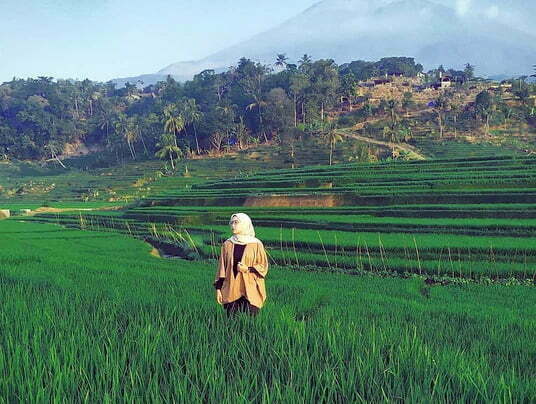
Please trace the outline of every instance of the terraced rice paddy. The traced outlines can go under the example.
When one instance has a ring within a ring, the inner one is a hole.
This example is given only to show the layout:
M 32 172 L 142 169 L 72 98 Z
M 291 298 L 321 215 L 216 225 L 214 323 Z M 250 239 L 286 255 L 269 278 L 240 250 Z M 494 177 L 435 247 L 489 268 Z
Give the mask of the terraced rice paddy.
M 157 160 L 127 161 L 118 166 L 88 170 L 86 166 L 93 161 L 89 156 L 66 161 L 68 169 L 61 168 L 56 164 L 50 164 L 46 167 L 24 162 L 0 162 L 0 209 L 5 205 L 15 202 L 39 204 L 48 204 L 90 201 L 119 201 L 125 203 L 172 189 L 185 189 L 202 182 L 230 177 L 249 175 L 264 169 L 268 165 L 276 169 L 328 163 L 329 159 L 329 149 L 322 140 L 314 136 L 304 136 L 301 142 L 294 147 L 294 158 L 287 147 L 264 145 L 253 146 L 249 149 L 203 159 L 180 160 L 177 164 L 177 175 L 162 175 L 164 162 Z M 382 152 L 356 141 L 349 139 L 342 143 L 344 147 L 337 148 L 334 152 L 334 162 L 354 160 L 368 151 L 382 156 Z
M 405 279 L 289 270 L 286 266 L 271 265 L 267 280 L 268 301 L 258 318 L 240 315 L 230 322 L 215 301 L 212 284 L 216 262 L 210 261 L 164 260 L 150 255 L 151 246 L 102 226 L 101 231 L 83 231 L 50 224 L 26 223 L 11 219 L 0 221 L 0 300 L 0 395 L 5 402 L 57 402 L 67 400 L 71 402 L 265 402 L 534 402 L 536 395 L 534 372 L 536 365 L 536 295 L 532 286 L 461 284 L 429 287 L 421 278 Z M 101 212 L 88 219 L 88 226 L 98 227 L 96 219 L 119 220 L 118 212 Z
M 536 274 L 536 159 L 501 156 L 463 160 L 457 159 L 370 164 L 346 164 L 266 171 L 193 184 L 189 187 L 161 190 L 111 217 L 108 213 L 90 214 L 56 214 L 40 215 L 32 220 L 57 222 L 73 226 L 124 232 L 147 240 L 160 247 L 176 247 L 176 253 L 188 258 L 213 258 L 220 242 L 228 236 L 228 219 L 233 212 L 242 211 L 253 217 L 258 237 L 264 241 L 272 262 L 299 270 L 336 271 L 351 273 L 371 272 L 385 274 L 418 274 L 426 277 L 486 281 L 534 281 Z
M 431 139 L 427 134 L 424 136 L 416 137 L 416 147 L 432 158 L 436 159 L 443 158 L 470 158 L 509 155 L 521 157 L 526 154 L 521 146 L 514 142 L 498 145 L 490 143 L 486 143 L 481 141 L 474 143 L 464 140 L 456 140 L 450 139 L 446 140 L 436 139 Z

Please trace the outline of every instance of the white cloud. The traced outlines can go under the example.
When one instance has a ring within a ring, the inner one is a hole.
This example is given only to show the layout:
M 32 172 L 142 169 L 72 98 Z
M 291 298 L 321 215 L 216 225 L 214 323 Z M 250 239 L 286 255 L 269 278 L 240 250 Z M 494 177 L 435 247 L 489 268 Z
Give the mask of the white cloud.
M 486 10 L 486 15 L 490 18 L 495 18 L 499 16 L 499 7 L 495 5 L 493 5 Z
M 456 10 L 458 14 L 462 16 L 467 14 L 469 10 L 471 7 L 472 0 L 456 0 Z

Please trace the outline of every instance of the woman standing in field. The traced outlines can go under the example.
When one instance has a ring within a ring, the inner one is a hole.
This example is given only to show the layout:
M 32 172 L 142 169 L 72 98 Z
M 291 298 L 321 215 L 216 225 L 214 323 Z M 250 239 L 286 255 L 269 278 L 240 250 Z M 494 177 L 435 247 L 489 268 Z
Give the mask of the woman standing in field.
M 243 213 L 236 213 L 231 216 L 229 224 L 233 235 L 223 243 L 219 260 L 214 284 L 217 302 L 225 308 L 228 316 L 238 311 L 245 311 L 252 315 L 257 315 L 260 308 L 262 308 L 266 299 L 265 278 L 268 271 L 268 262 L 266 253 L 262 242 L 255 237 L 255 232 L 250 217 Z

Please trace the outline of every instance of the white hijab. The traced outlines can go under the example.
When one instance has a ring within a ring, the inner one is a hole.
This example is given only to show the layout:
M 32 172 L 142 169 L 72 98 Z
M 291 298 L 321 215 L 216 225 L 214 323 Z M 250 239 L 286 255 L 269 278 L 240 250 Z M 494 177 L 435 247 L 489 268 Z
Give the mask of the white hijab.
M 236 218 L 239 222 L 238 233 L 231 236 L 231 237 L 227 239 L 235 244 L 239 244 L 244 245 L 250 243 L 260 243 L 260 240 L 255 237 L 255 233 L 254 228 L 252 222 L 250 218 L 247 214 L 243 213 L 237 213 L 232 215 L 229 221 L 229 226 L 232 220 Z

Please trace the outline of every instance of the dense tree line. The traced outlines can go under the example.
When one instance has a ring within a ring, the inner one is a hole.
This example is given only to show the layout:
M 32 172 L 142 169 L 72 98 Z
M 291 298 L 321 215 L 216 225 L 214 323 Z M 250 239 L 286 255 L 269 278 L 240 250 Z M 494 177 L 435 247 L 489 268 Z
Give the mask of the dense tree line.
M 204 71 L 182 84 L 169 77 L 164 81 L 141 89 L 130 83 L 118 90 L 112 82 L 102 83 L 90 81 L 55 80 L 51 77 L 15 79 L 0 86 L 0 156 L 27 159 L 58 158 L 67 143 L 81 141 L 89 145 L 100 145 L 120 159 L 129 158 L 135 159 L 140 155 L 157 155 L 171 160 L 188 152 L 199 154 L 209 150 L 220 150 L 227 146 L 243 148 L 249 144 L 287 138 L 311 125 L 322 125 L 326 120 L 326 111 L 336 103 L 339 96 L 351 92 L 357 81 L 368 75 L 390 70 L 412 74 L 420 69 L 411 58 L 388 58 L 378 62 L 378 70 L 356 75 L 356 62 L 338 67 L 333 60 L 313 60 L 305 54 L 297 64 L 288 64 L 285 55 L 278 55 L 275 70 L 245 58 L 240 59 L 237 66 L 217 75 L 212 69 Z
M 104 83 L 90 81 L 56 80 L 50 77 L 15 79 L 0 85 L 0 158 L 38 159 L 51 158 L 62 164 L 60 158 L 66 144 L 79 142 L 99 147 L 118 160 L 157 156 L 169 160 L 172 167 L 176 158 L 188 153 L 201 154 L 211 150 L 220 151 L 227 147 L 243 148 L 252 143 L 279 141 L 291 144 L 306 131 L 321 130 L 328 126 L 326 112 L 340 101 L 340 97 L 353 95 L 358 81 L 385 74 L 400 74 L 414 76 L 422 71 L 422 66 L 410 58 L 384 58 L 377 62 L 357 61 L 339 66 L 329 59 L 313 60 L 306 54 L 296 64 L 288 64 L 285 55 L 278 55 L 273 69 L 245 58 L 240 59 L 236 66 L 218 74 L 213 70 L 205 70 L 189 81 L 180 83 L 171 78 L 143 88 L 131 83 L 118 90 L 112 82 Z M 468 65 L 465 72 L 449 72 L 472 77 L 472 66 Z M 387 103 L 379 109 L 396 109 Z M 406 108 L 412 100 L 407 100 Z

